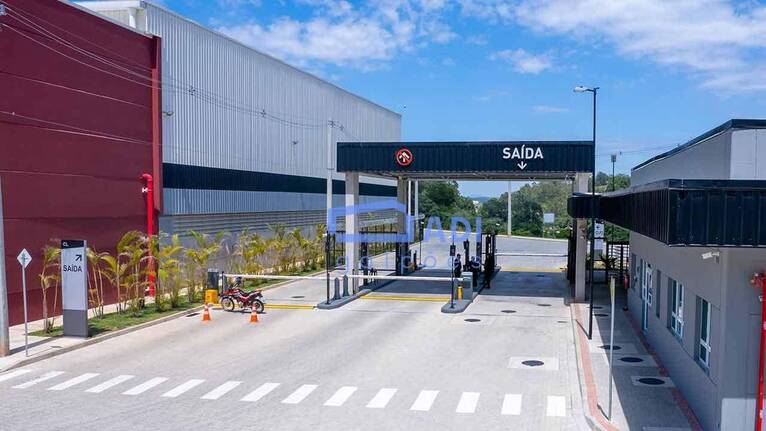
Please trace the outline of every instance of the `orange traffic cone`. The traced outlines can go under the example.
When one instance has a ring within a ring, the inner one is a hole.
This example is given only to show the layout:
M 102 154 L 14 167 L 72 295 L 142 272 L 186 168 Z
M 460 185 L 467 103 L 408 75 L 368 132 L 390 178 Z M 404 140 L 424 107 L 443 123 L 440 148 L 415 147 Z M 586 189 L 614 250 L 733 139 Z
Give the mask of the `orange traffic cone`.
M 256 311 L 256 307 L 254 304 L 251 308 L 251 312 L 250 323 L 256 324 L 257 322 L 258 324 L 258 316 Z
M 203 322 L 207 322 L 211 321 L 211 317 L 208 305 L 209 304 L 205 303 L 204 308 L 202 320 Z

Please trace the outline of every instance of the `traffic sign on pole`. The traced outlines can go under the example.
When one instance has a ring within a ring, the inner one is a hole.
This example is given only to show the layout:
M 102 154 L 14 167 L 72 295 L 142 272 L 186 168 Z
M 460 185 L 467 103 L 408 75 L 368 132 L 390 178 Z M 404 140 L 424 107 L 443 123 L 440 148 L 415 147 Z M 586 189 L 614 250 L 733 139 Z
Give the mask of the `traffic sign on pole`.
M 24 248 L 19 254 L 17 258 L 21 266 L 22 272 L 22 285 L 23 301 L 24 315 L 25 337 L 25 356 L 29 356 L 28 351 L 28 321 L 27 298 L 26 280 L 26 276 L 25 272 L 27 267 L 32 260 L 30 253 Z

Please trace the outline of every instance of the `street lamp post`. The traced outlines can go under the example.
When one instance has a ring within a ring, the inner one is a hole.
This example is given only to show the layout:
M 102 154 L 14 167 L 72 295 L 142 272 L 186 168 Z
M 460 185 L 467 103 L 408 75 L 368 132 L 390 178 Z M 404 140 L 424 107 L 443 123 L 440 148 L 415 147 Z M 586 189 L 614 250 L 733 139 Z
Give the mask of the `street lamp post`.
M 591 257 L 589 271 L 589 289 L 590 293 L 589 304 L 590 304 L 589 319 L 588 338 L 592 340 L 593 318 L 594 292 L 594 274 L 595 252 L 595 220 L 593 203 L 595 202 L 595 164 L 596 130 L 596 117 L 597 95 L 599 87 L 591 87 L 578 86 L 574 88 L 574 92 L 581 93 L 591 92 L 593 96 L 593 112 L 592 116 L 593 124 L 592 134 L 593 150 L 593 164 L 591 180 L 591 193 L 592 197 L 591 204 L 590 246 L 589 248 Z

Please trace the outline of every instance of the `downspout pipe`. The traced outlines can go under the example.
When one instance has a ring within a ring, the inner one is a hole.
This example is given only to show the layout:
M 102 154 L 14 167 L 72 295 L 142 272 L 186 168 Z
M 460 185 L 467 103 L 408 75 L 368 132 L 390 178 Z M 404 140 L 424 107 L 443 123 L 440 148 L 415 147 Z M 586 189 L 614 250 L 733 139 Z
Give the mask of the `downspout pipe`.
M 141 175 L 140 179 L 145 182 L 145 187 L 142 188 L 142 193 L 146 195 L 146 233 L 148 238 L 152 238 L 154 235 L 154 192 L 153 175 L 146 173 Z M 154 259 L 153 261 L 151 246 L 148 251 L 149 254 L 148 269 L 150 271 L 149 276 L 149 285 L 148 292 L 149 296 L 154 297 L 155 293 Z

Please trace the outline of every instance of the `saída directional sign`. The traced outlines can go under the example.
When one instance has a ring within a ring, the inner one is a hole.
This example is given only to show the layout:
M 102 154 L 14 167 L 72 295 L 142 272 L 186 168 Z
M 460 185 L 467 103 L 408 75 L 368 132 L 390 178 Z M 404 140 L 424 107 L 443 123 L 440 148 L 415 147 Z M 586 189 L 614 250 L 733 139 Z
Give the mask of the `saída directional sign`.
M 61 261 L 62 301 L 64 328 L 64 335 L 69 336 L 88 337 L 87 315 L 88 307 L 87 282 L 87 246 L 85 240 L 61 240 Z

